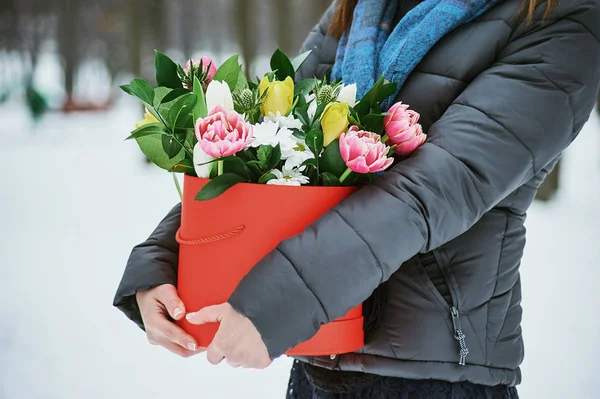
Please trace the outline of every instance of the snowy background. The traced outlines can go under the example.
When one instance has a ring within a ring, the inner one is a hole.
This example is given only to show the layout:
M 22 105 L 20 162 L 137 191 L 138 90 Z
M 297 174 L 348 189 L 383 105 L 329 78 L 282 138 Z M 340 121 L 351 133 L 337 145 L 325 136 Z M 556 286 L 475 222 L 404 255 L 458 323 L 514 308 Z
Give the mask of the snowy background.
M 37 124 L 33 124 L 22 106 L 12 101 L 0 107 L 0 168 L 2 172 L 0 196 L 0 399 L 103 399 L 196 397 L 201 398 L 284 398 L 291 360 L 282 358 L 265 371 L 235 370 L 225 366 L 212 367 L 202 355 L 184 360 L 146 342 L 145 335 L 110 304 L 131 248 L 146 237 L 178 199 L 170 175 L 144 163 L 135 143 L 123 141 L 142 111 L 128 99 L 120 99 L 117 109 L 95 114 L 48 114 Z M 599 398 L 600 334 L 600 299 L 597 288 L 600 277 L 600 217 L 596 208 L 600 203 L 600 121 L 595 112 L 579 139 L 565 154 L 558 197 L 551 203 L 536 203 L 531 209 L 527 223 L 529 238 L 522 270 L 526 357 L 523 367 L 524 381 L 520 388 L 521 398 Z

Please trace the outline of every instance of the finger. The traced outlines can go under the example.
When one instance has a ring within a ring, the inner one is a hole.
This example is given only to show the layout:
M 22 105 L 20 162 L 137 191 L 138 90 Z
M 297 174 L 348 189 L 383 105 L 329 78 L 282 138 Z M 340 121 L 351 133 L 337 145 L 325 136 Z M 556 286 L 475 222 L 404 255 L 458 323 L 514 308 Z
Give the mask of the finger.
M 161 346 L 173 353 L 186 358 L 201 353 L 198 351 L 193 351 L 185 349 L 178 345 L 172 342 L 165 340 L 159 344 Z
M 228 360 L 226 360 L 229 365 L 234 368 L 238 368 L 241 367 L 241 363 L 240 365 L 239 363 Z
M 196 340 L 175 324 L 165 319 L 158 319 L 153 324 L 154 332 L 171 342 L 178 345 L 182 348 L 195 352 L 199 350 Z
M 200 325 L 208 323 L 213 323 L 222 321 L 222 315 L 224 308 L 225 304 L 220 304 L 222 305 L 217 305 L 206 307 L 195 313 L 188 313 L 185 318 L 192 324 Z
M 269 358 L 264 358 L 260 357 L 260 358 L 255 357 L 255 358 L 247 360 L 242 363 L 241 364 L 242 367 L 248 369 L 265 369 L 271 365 L 273 361 Z
M 257 363 L 254 368 L 259 370 L 268 368 L 273 362 L 270 358 L 268 359 L 263 359 L 257 362 Z
M 225 357 L 224 356 L 216 347 L 216 346 L 212 344 L 208 347 L 207 352 L 207 359 L 211 364 L 216 365 L 220 364 Z
M 160 287 L 157 291 L 157 297 L 158 301 L 162 303 L 165 307 L 170 315 L 174 320 L 181 320 L 186 312 L 185 306 L 179 297 L 176 289 L 173 285 L 167 284 Z

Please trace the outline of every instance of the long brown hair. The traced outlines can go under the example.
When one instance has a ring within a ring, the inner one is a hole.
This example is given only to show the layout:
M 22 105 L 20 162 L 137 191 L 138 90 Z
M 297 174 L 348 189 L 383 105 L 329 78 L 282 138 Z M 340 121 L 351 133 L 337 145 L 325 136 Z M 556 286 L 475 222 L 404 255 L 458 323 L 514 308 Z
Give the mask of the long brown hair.
M 338 38 L 350 27 L 352 20 L 354 10 L 359 0 L 338 0 L 338 5 L 331 24 L 330 27 L 330 33 L 334 36 Z M 531 21 L 536 8 L 545 1 L 547 1 L 544 18 L 548 16 L 557 4 L 559 0 L 523 0 L 519 10 L 518 15 L 523 16 L 527 21 Z

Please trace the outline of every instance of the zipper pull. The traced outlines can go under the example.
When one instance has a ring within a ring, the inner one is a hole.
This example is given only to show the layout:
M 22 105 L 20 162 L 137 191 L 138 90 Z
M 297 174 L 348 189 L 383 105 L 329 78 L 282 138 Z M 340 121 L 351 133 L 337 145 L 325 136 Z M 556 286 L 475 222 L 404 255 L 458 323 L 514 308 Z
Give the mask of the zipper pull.
M 459 365 L 464 366 L 466 363 L 466 358 L 469 353 L 469 351 L 466 345 L 465 338 L 466 338 L 462 330 L 458 310 L 454 305 L 451 309 L 451 313 L 454 330 L 454 338 L 458 341 L 460 346 L 459 357 Z

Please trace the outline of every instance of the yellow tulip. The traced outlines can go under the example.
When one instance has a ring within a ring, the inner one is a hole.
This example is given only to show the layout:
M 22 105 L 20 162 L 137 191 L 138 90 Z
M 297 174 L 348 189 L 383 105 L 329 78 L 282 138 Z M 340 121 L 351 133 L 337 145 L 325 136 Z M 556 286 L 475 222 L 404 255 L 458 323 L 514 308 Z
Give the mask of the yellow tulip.
M 294 83 L 291 77 L 287 77 L 284 81 L 276 81 L 270 82 L 268 78 L 266 77 L 261 80 L 259 87 L 259 92 L 261 96 L 266 90 L 268 90 L 266 98 L 263 105 L 260 108 L 262 115 L 267 116 L 271 113 L 275 114 L 279 111 L 281 115 L 286 115 L 290 110 L 292 108 L 294 95 Z
M 137 129 L 145 125 L 153 123 L 160 123 L 160 121 L 154 117 L 151 113 L 146 110 L 144 117 L 144 119 L 136 123 L 135 127 Z
M 340 137 L 342 133 L 347 132 L 349 125 L 349 120 L 348 118 L 350 113 L 348 103 L 344 102 L 335 102 L 327 105 L 322 115 L 321 124 L 324 135 L 324 146 L 328 146 L 332 142 Z

